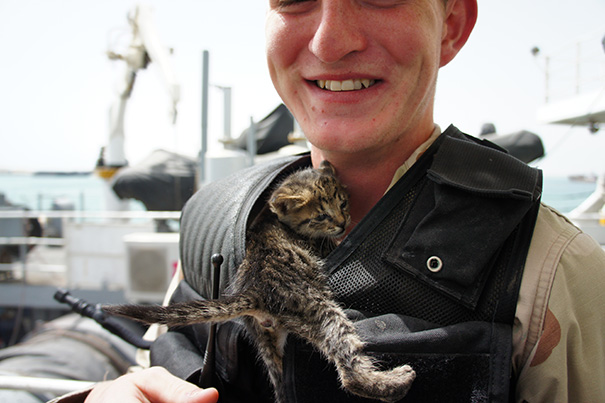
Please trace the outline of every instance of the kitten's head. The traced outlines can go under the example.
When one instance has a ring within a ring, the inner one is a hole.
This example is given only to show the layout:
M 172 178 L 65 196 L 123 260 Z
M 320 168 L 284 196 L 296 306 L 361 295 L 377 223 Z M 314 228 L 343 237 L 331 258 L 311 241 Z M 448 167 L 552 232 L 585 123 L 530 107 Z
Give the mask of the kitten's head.
M 287 177 L 274 191 L 269 201 L 270 209 L 277 215 L 279 220 L 301 235 L 312 238 L 335 237 L 343 234 L 350 221 L 348 195 L 344 187 L 336 177 L 334 167 L 327 161 L 323 161 L 318 169 L 305 169 L 294 173 Z

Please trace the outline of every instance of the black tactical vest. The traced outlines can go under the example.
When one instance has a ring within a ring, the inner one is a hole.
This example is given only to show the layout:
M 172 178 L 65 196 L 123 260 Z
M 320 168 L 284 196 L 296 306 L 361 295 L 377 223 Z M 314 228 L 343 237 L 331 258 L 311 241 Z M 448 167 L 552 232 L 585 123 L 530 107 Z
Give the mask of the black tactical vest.
M 521 276 L 538 209 L 541 192 L 541 173 L 510 156 L 493 144 L 470 137 L 450 126 L 414 165 L 387 193 L 327 259 L 326 268 L 336 298 L 356 322 L 358 332 L 367 343 L 367 351 L 386 367 L 408 363 L 416 370 L 417 378 L 404 402 L 507 402 L 511 386 L 511 333 Z M 186 204 L 181 221 L 181 257 L 185 277 L 173 297 L 173 302 L 197 298 L 208 298 L 211 294 L 211 255 L 221 253 L 226 259 L 221 275 L 221 290 L 230 283 L 244 254 L 246 225 L 262 206 L 273 183 L 293 170 L 311 163 L 308 156 L 276 160 L 266 165 L 253 167 L 230 178 L 204 187 Z M 221 402 L 272 402 L 273 398 L 271 387 L 240 322 L 233 321 L 218 326 L 214 343 L 212 380 L 199 380 L 209 333 L 207 325 L 196 325 L 168 332 L 152 345 L 152 364 L 164 366 L 176 375 L 196 383 L 209 383 L 219 389 Z M 284 364 L 284 382 L 289 402 L 369 402 L 340 390 L 334 368 L 304 341 L 290 335 L 287 343 Z

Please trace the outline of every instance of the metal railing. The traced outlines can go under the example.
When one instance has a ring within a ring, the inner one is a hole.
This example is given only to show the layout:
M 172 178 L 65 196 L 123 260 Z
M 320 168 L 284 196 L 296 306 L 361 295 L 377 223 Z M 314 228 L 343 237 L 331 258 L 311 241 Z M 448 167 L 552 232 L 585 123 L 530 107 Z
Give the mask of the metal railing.
M 37 211 L 25 210 L 5 210 L 0 212 L 0 219 L 7 218 L 38 218 L 42 217 L 49 218 L 59 218 L 83 220 L 88 219 L 179 219 L 181 214 L 179 211 L 66 211 L 44 210 Z
M 58 395 L 61 395 L 75 391 L 82 390 L 92 387 L 96 382 L 72 380 L 65 379 L 47 378 L 20 376 L 16 376 L 0 375 L 0 389 L 8 389 L 26 391 L 34 393 L 50 393 Z
M 543 61 L 545 85 L 545 103 L 566 97 L 577 95 L 593 90 L 605 87 L 605 42 L 602 32 L 595 35 L 588 36 L 578 41 L 564 45 L 557 50 L 543 56 L 539 48 L 534 48 L 533 52 L 535 56 L 540 57 Z
M 66 211 L 44 210 L 35 211 L 27 210 L 0 210 L 0 227 L 3 220 L 14 219 L 21 219 L 25 221 L 33 218 L 54 219 L 71 220 L 76 222 L 95 221 L 101 221 L 105 222 L 116 221 L 127 222 L 131 220 L 179 220 L 181 212 L 175 211 Z M 54 264 L 31 263 L 26 259 L 29 247 L 34 246 L 42 246 L 65 247 L 65 239 L 60 237 L 8 236 L 0 236 L 0 246 L 15 246 L 19 248 L 18 260 L 11 263 L 0 263 L 0 274 L 13 272 L 20 273 L 20 279 L 25 279 L 27 270 L 35 268 L 39 271 L 58 272 L 65 270 L 65 266 Z

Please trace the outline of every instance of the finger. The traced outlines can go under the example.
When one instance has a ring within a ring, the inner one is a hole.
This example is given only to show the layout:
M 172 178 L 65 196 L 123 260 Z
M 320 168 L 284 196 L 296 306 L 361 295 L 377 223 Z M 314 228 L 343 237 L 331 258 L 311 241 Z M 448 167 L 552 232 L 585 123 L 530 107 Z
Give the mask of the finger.
M 149 403 L 149 401 L 131 380 L 130 375 L 126 375 L 116 379 L 116 380 L 98 383 L 91 391 L 86 398 L 85 403 L 109 403 L 119 401 L 122 403 Z
M 211 388 L 203 389 L 198 388 L 198 390 L 193 392 L 187 401 L 189 403 L 214 403 L 218 402 L 219 393 L 215 388 Z
M 171 374 L 163 368 L 156 367 L 123 376 L 113 381 L 101 383 L 94 387 L 84 403 L 113 403 L 118 401 L 122 403 L 216 403 L 218 399 L 218 393 L 215 388 L 202 389 Z
M 134 381 L 136 385 L 150 403 L 216 403 L 218 400 L 218 392 L 214 388 L 206 389 L 202 389 L 193 384 L 183 380 L 171 374 L 163 368 L 159 367 L 153 367 L 148 370 L 133 374 L 135 376 Z

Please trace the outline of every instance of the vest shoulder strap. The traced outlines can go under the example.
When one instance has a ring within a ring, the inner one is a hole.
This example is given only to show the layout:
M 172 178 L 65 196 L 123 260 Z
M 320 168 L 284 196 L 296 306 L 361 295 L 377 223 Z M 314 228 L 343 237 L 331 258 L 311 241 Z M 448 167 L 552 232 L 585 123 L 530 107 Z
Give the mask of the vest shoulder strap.
M 281 174 L 310 163 L 310 157 L 301 156 L 278 158 L 267 163 L 254 166 L 236 173 L 220 181 L 210 183 L 201 188 L 184 206 L 181 218 L 180 243 L 180 255 L 185 278 L 192 288 L 205 298 L 209 298 L 212 292 L 211 255 L 218 253 L 222 254 L 225 260 L 220 281 L 222 291 L 230 284 L 235 274 L 235 270 L 244 258 L 245 248 L 245 233 L 249 218 L 254 216 L 254 212 L 261 207 L 264 202 L 263 195 Z

